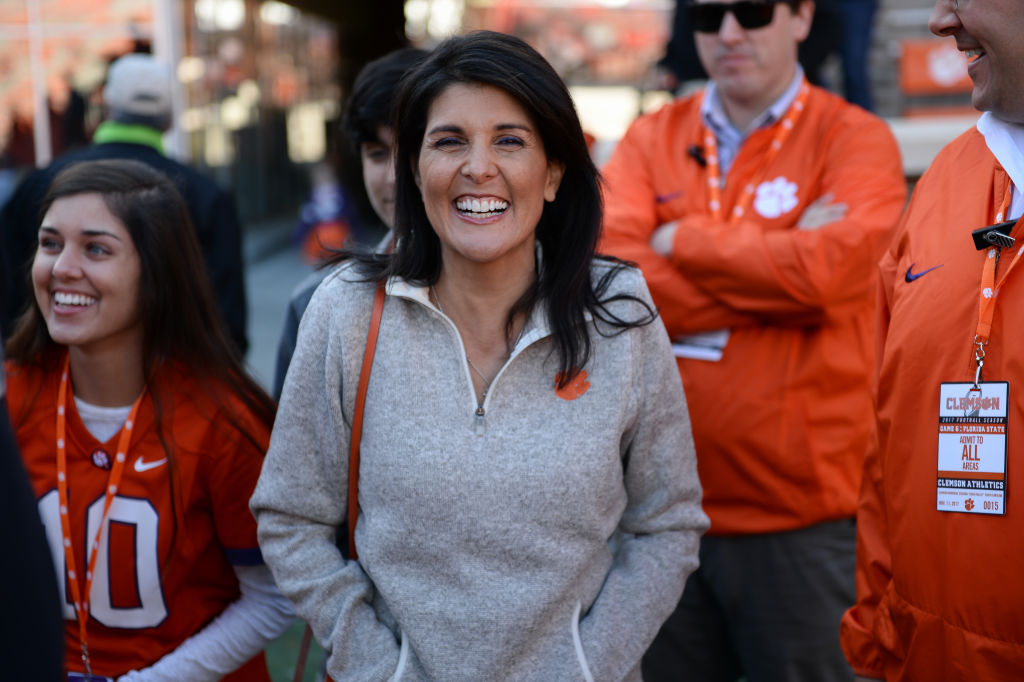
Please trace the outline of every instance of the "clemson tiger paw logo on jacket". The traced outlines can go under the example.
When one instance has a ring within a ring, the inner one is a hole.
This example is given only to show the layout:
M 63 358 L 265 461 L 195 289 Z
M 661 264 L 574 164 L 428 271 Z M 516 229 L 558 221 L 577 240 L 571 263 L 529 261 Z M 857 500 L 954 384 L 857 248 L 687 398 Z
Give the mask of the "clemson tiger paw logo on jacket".
M 584 370 L 574 370 L 571 377 L 568 382 L 563 386 L 559 387 L 565 376 L 565 372 L 560 372 L 556 375 L 554 383 L 556 395 L 560 398 L 567 401 L 575 400 L 585 394 L 591 385 L 588 379 L 588 373 Z

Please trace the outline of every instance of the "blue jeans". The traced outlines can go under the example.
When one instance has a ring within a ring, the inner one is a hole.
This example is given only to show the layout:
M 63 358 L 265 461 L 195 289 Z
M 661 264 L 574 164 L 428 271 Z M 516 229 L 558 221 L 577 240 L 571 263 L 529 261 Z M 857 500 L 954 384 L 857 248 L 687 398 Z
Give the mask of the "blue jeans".
M 842 35 L 840 49 L 845 96 L 848 101 L 858 105 L 867 110 L 872 110 L 872 100 L 867 65 L 874 17 L 877 6 L 877 0 L 839 0 L 839 6 L 842 19 L 841 24 Z

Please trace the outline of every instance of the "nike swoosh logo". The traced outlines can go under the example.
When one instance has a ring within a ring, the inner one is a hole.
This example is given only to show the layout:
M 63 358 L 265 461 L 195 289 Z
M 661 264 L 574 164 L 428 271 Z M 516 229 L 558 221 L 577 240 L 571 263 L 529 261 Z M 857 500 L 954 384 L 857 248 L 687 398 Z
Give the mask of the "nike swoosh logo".
M 943 267 L 944 264 L 937 265 L 917 273 L 912 272 L 914 264 L 910 264 L 905 275 L 905 281 L 909 283 L 938 268 Z
M 145 462 L 141 456 L 135 460 L 134 465 L 135 471 L 141 473 L 157 467 L 161 466 L 167 462 L 166 457 L 156 461 L 149 462 Z
M 683 189 L 666 194 L 660 195 L 656 195 L 655 199 L 656 203 L 661 204 L 666 203 L 682 196 L 686 193 Z

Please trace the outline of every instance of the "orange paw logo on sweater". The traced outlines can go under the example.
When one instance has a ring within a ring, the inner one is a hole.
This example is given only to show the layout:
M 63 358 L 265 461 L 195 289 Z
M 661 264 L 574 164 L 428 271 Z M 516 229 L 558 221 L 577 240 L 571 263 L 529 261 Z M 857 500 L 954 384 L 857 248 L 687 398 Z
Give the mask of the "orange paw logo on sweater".
M 573 375 L 565 386 L 558 388 L 565 375 L 565 372 L 560 372 L 555 376 L 556 395 L 563 400 L 570 401 L 574 400 L 582 396 L 589 389 L 591 384 L 588 380 L 588 373 L 584 370 L 574 371 Z

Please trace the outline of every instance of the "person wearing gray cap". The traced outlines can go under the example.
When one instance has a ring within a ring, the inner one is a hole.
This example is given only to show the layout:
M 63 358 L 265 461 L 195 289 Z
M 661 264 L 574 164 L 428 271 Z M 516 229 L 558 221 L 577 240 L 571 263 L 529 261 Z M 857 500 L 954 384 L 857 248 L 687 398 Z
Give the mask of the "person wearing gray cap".
M 171 68 L 147 54 L 133 53 L 119 58 L 111 65 L 103 92 L 103 101 L 108 111 L 108 120 L 127 125 L 139 125 L 162 132 L 170 127 L 172 115 L 172 97 L 173 75 Z
M 64 154 L 48 166 L 28 175 L 0 211 L 0 248 L 8 262 L 2 273 L 8 294 L 7 305 L 0 309 L 0 330 L 4 339 L 8 338 L 18 316 L 32 303 L 27 276 L 29 262 L 35 249 L 40 206 L 52 180 L 61 169 L 73 163 L 101 159 L 132 159 L 145 163 L 168 176 L 185 199 L 190 217 L 200 243 L 220 310 L 230 332 L 231 339 L 242 358 L 248 346 L 246 331 L 246 303 L 242 249 L 242 229 L 233 196 L 207 176 L 162 154 L 162 135 L 172 124 L 172 90 L 174 75 L 170 67 L 147 54 L 133 53 L 121 57 L 111 65 L 103 92 L 105 118 L 94 133 L 93 145 Z

